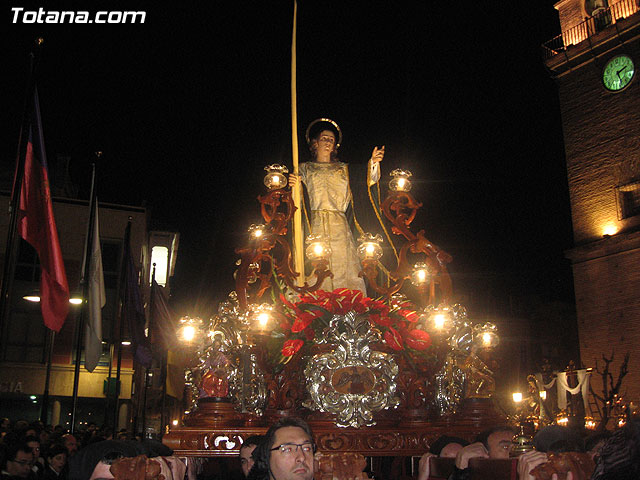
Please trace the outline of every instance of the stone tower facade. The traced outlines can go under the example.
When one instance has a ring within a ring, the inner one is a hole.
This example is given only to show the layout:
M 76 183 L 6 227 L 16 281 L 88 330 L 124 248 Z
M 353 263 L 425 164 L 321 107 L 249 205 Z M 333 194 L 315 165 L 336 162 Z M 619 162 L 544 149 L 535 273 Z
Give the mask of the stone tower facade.
M 557 3 L 562 34 L 544 45 L 545 63 L 558 86 L 563 126 L 574 237 L 574 247 L 566 254 L 572 262 L 575 288 L 581 359 L 585 367 L 603 366 L 602 356 L 616 355 L 610 370 L 616 378 L 625 353 L 630 353 L 629 370 L 622 391 L 626 400 L 640 401 L 640 71 L 640 1 L 632 0 L 564 0 Z M 597 392 L 602 390 L 601 380 L 594 371 L 592 383 Z

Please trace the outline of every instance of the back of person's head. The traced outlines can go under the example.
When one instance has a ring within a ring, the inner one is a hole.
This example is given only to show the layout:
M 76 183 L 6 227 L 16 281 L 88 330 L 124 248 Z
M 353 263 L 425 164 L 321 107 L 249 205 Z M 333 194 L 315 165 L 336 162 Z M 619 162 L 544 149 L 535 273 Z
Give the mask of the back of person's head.
M 101 461 L 110 465 L 115 460 L 125 457 L 135 457 L 143 453 L 139 447 L 134 443 L 110 440 L 103 441 L 91 444 L 82 449 L 75 455 L 69 458 L 69 471 L 68 480 L 88 480 L 91 476 L 97 464 Z
M 28 435 L 23 438 L 23 442 L 26 443 L 35 442 L 40 443 L 40 438 L 32 435 Z
M 297 427 L 303 430 L 309 437 L 312 442 L 314 442 L 311 428 L 304 420 L 294 417 L 285 417 L 278 420 L 275 424 L 270 427 L 264 436 L 264 438 L 252 453 L 252 457 L 254 460 L 254 465 L 250 473 L 254 472 L 255 477 L 250 475 L 248 478 L 262 478 L 266 473 L 268 479 L 270 468 L 270 462 L 271 450 L 274 446 L 276 432 L 281 428 L 290 427 Z M 316 448 L 315 443 L 313 443 L 313 450 L 315 454 Z
M 584 451 L 590 454 L 591 458 L 595 458 L 599 453 L 600 449 L 611 435 L 611 431 L 606 430 L 602 432 L 598 432 L 588 436 L 584 441 Z
M 48 449 L 46 456 L 48 458 L 52 458 L 60 454 L 67 454 L 67 449 L 63 446 L 65 445 L 55 444 Z
M 254 435 L 247 437 L 244 441 L 240 449 L 251 446 L 257 446 L 261 444 L 265 438 L 265 436 L 263 435 Z
M 160 456 L 169 456 L 173 455 L 173 450 L 165 445 L 161 442 L 157 440 L 153 439 L 146 439 L 141 442 L 129 441 L 125 441 L 128 443 L 138 444 L 138 449 L 149 458 Z
M 596 464 L 595 470 L 592 476 L 592 480 L 637 480 L 640 476 L 640 419 L 635 419 L 613 433 L 610 438 L 606 440 L 600 451 Z
M 584 450 L 583 442 L 582 438 L 578 432 L 571 428 L 558 425 L 549 425 L 539 430 L 534 437 L 534 445 L 537 450 L 543 452 L 553 452 L 557 453 L 569 451 L 576 451 L 580 452 Z
M 429 452 L 435 455 L 440 456 L 444 448 L 448 445 L 453 443 L 461 445 L 463 447 L 469 445 L 469 442 L 461 438 L 452 436 L 443 435 L 438 438 L 430 445 Z

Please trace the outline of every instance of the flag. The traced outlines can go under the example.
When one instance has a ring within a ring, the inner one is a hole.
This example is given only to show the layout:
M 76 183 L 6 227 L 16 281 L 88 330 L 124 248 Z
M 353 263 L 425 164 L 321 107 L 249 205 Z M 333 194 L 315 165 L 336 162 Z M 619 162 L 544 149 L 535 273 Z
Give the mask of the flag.
M 23 239 L 33 246 L 38 254 L 41 266 L 40 292 L 42 313 L 45 325 L 51 330 L 59 332 L 65 321 L 69 308 L 69 290 L 54 217 L 48 179 L 47 167 L 37 90 L 34 90 L 32 114 L 29 124 L 28 138 L 18 210 L 18 232 Z
M 121 288 L 122 314 L 122 319 L 128 326 L 132 339 L 132 345 L 134 349 L 134 357 L 136 361 L 146 368 L 150 368 L 152 359 L 149 343 L 144 331 L 145 325 L 145 314 L 138 282 L 138 273 L 135 266 L 131 250 L 130 239 L 131 223 L 128 223 L 125 234 L 123 271 L 122 282 L 125 288 Z
M 152 324 L 151 341 L 155 349 L 167 350 L 178 345 L 177 338 L 175 332 L 174 318 L 167 301 L 163 287 L 160 287 L 155 280 L 152 281 L 151 294 L 151 307 L 152 311 L 151 326 Z
M 102 260 L 99 231 L 98 206 L 97 198 L 93 198 L 93 220 L 91 239 L 91 244 L 89 260 L 89 275 L 85 282 L 88 282 L 88 288 L 84 288 L 88 293 L 88 321 L 85 330 L 85 367 L 89 372 L 93 372 L 98 363 L 102 353 L 102 309 L 106 303 L 106 298 Z

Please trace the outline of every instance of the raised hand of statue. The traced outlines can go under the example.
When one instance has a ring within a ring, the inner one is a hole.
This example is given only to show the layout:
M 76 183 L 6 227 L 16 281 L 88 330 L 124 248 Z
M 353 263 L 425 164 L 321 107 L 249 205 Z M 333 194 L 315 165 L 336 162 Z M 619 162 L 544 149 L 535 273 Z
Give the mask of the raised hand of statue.
M 376 145 L 373 150 L 370 161 L 374 163 L 378 163 L 381 162 L 384 156 L 385 147 L 384 145 L 380 148 L 379 149 Z
M 299 179 L 299 175 L 293 174 L 293 173 L 289 175 L 288 184 L 290 188 L 294 188 L 297 184 Z

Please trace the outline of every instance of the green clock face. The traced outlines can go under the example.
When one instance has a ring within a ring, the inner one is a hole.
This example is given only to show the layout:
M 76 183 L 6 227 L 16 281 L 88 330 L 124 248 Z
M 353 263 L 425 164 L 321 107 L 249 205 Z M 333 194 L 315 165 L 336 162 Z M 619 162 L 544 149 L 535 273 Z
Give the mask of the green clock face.
M 609 60 L 605 66 L 603 72 L 603 83 L 606 89 L 610 91 L 616 92 L 621 90 L 628 86 L 634 76 L 635 68 L 633 61 L 628 55 L 619 55 Z

